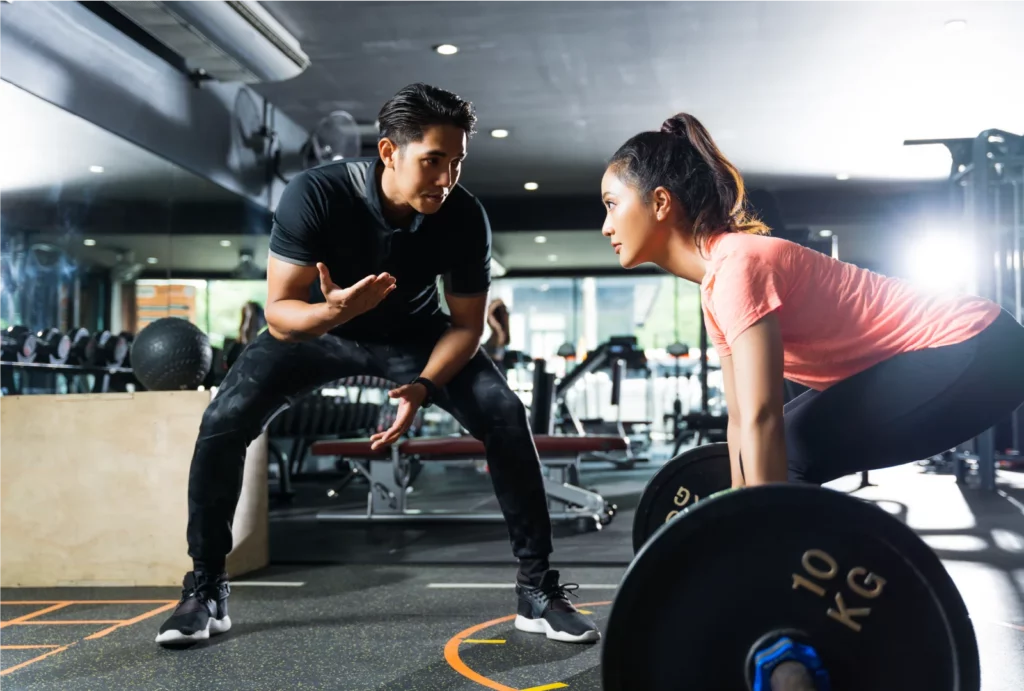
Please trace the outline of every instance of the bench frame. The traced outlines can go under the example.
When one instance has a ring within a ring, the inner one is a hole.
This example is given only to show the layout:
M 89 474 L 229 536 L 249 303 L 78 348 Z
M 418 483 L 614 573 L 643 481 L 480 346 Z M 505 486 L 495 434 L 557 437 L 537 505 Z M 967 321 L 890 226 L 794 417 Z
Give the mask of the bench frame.
M 412 489 L 410 482 L 412 461 L 470 461 L 484 460 L 480 454 L 410 454 L 403 452 L 401 444 L 394 444 L 390 449 L 390 454 L 358 457 L 347 455 L 342 456 L 351 462 L 354 472 L 366 478 L 370 482 L 365 513 L 327 509 L 317 512 L 317 521 L 358 523 L 375 522 L 433 522 L 470 523 L 505 522 L 505 517 L 499 512 L 465 512 L 441 510 L 421 510 L 409 508 L 408 496 Z M 579 481 L 581 460 L 590 451 L 582 451 L 571 454 L 564 453 L 546 454 L 542 451 L 540 455 L 542 466 L 549 471 L 549 477 L 543 478 L 552 522 L 576 522 L 581 529 L 600 530 L 612 520 L 616 509 L 599 494 L 582 488 L 573 483 Z M 323 444 L 329 448 L 330 441 Z

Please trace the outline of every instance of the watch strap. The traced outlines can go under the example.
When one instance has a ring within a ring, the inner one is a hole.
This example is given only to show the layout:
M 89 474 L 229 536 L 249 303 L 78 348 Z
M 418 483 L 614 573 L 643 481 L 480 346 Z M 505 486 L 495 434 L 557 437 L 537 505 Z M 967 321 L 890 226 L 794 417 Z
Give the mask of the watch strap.
M 434 404 L 437 397 L 438 389 L 436 385 L 430 380 L 424 377 L 418 377 L 411 382 L 413 384 L 422 384 L 427 391 L 427 395 L 422 404 L 422 408 L 427 408 Z

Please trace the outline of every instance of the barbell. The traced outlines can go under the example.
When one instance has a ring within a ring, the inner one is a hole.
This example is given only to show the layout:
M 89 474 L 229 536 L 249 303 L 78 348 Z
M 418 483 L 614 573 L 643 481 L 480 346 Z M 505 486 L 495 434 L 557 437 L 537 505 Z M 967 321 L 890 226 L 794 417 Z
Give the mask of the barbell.
M 812 486 L 783 484 L 731 490 L 727 445 L 717 444 L 692 449 L 669 462 L 649 483 L 638 506 L 633 535 L 638 551 L 621 582 L 611 609 L 602 652 L 603 687 L 606 691 L 692 689 L 783 691 L 907 690 L 976 691 L 980 688 L 980 662 L 973 628 L 961 596 L 937 556 L 911 529 L 873 503 L 839 492 Z

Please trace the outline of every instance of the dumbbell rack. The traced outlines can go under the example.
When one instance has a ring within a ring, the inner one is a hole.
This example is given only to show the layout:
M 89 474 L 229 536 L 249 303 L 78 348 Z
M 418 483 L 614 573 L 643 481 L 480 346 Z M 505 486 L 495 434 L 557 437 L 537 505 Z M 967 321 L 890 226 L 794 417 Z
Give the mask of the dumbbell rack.
M 13 370 L 27 370 L 31 372 L 48 373 L 65 376 L 68 392 L 73 392 L 71 378 L 82 375 L 95 375 L 95 380 L 91 388 L 91 393 L 104 393 L 124 390 L 123 386 L 119 386 L 114 378 L 115 375 L 123 375 L 127 378 L 133 378 L 133 369 L 115 366 L 73 365 L 29 362 L 1 361 L 0 366 L 3 370 L 3 395 L 21 395 L 27 389 L 31 391 L 32 387 L 25 387 L 23 377 L 13 377 Z

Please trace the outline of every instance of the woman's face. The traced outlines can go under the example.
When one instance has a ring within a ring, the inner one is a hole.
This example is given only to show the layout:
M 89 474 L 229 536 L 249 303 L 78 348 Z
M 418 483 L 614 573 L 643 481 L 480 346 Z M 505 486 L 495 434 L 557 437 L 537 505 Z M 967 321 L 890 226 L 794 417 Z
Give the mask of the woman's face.
M 619 177 L 613 168 L 609 166 L 602 180 L 602 200 L 606 210 L 606 217 L 601 233 L 609 239 L 622 267 L 629 269 L 646 262 L 652 262 L 658 257 L 666 242 L 669 230 L 658 214 L 657 205 L 653 202 L 646 202 L 633 187 Z

